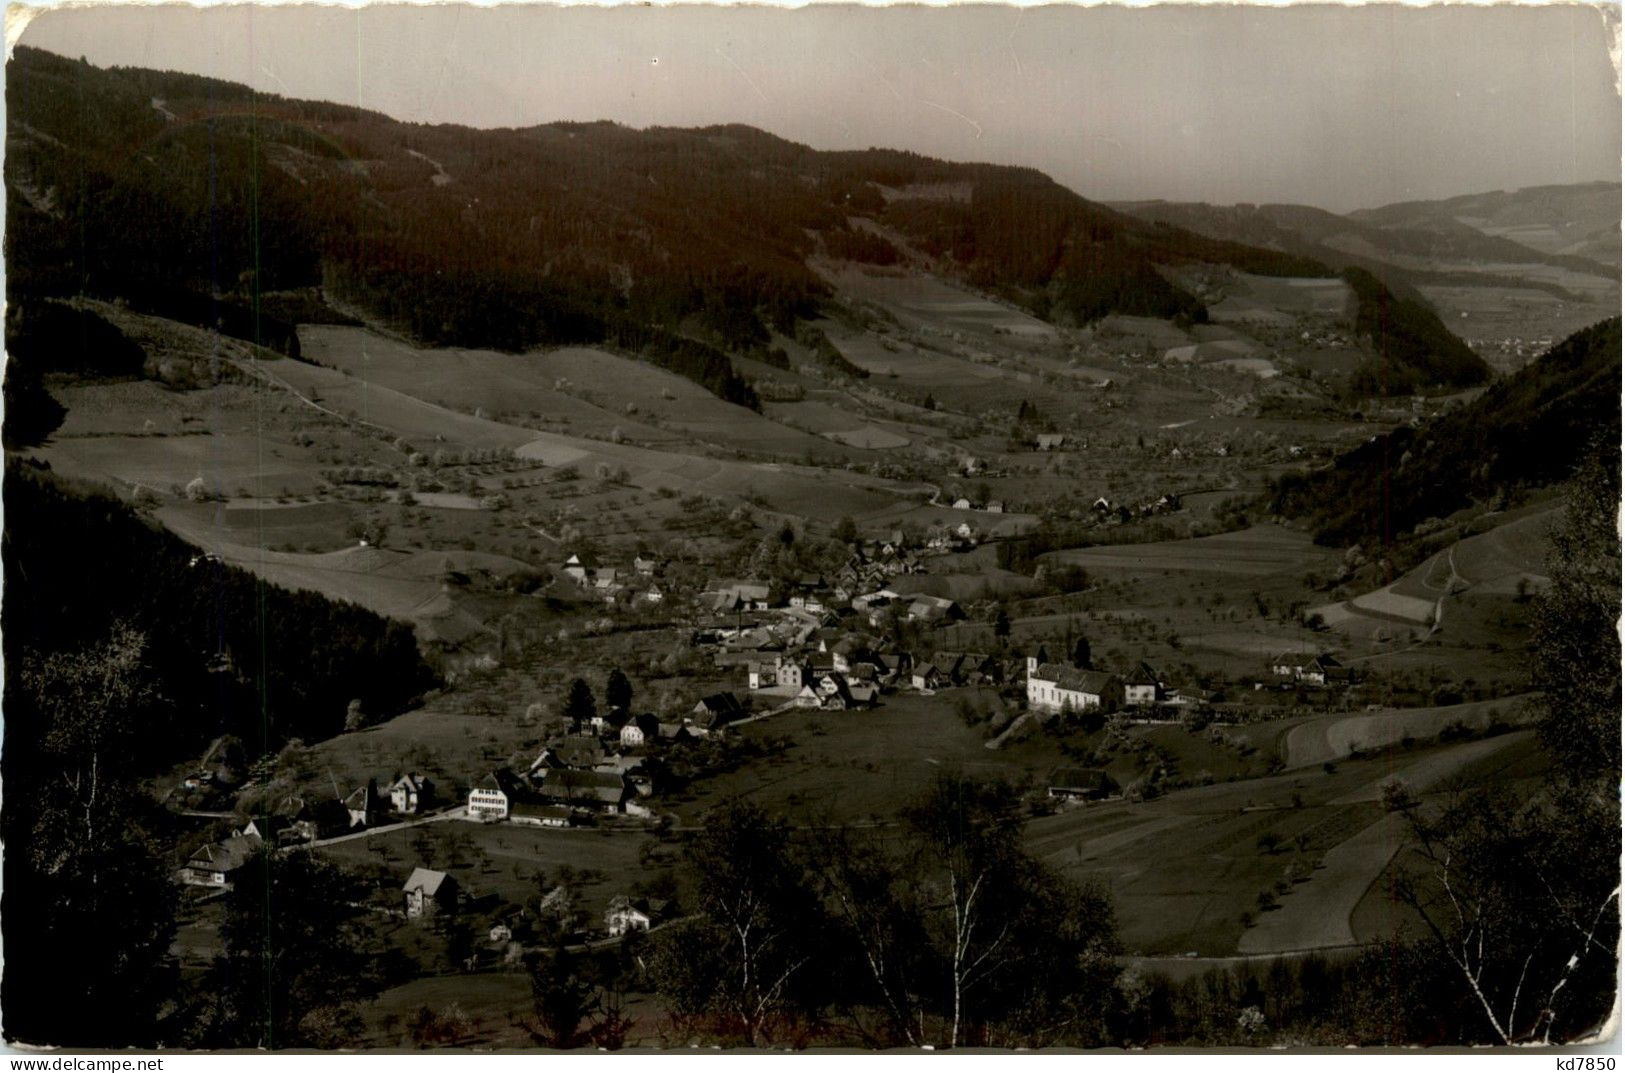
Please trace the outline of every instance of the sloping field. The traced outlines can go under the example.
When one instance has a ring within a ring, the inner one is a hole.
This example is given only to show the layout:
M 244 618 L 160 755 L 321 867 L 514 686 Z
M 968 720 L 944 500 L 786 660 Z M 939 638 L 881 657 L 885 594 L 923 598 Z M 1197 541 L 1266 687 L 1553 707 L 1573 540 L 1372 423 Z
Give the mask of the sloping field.
M 1275 278 L 1236 273 L 1225 284 L 1225 298 L 1209 305 L 1209 316 L 1218 322 L 1256 319 L 1272 313 L 1294 316 L 1343 317 L 1352 309 L 1353 291 L 1344 280 L 1301 277 Z
M 873 334 L 849 328 L 831 321 L 822 321 L 819 325 L 847 360 L 877 377 L 922 395 L 929 393 L 942 403 L 966 405 L 973 399 L 984 405 L 995 405 L 1002 401 L 1017 400 L 1034 390 L 1031 376 L 1018 373 L 992 362 L 979 363 L 958 355 L 952 344 L 944 341 L 941 347 L 902 342 L 886 346 Z
M 56 438 L 40 453 L 66 471 L 166 491 L 201 476 L 212 492 L 229 495 L 240 489 L 250 494 L 307 494 L 314 491 L 320 477 L 314 464 L 273 455 L 252 431 L 228 434 L 172 436 L 101 436 L 81 438 Z
M 1431 626 L 1438 616 L 1439 596 L 1431 599 L 1400 594 L 1393 584 L 1345 601 L 1314 607 L 1309 613 L 1319 615 L 1324 623 L 1332 629 L 1371 630 L 1376 633 L 1390 635 L 1397 629 L 1412 627 L 1419 629 Z
M 1389 814 L 1327 852 L 1308 882 L 1285 898 L 1277 909 L 1261 914 L 1256 924 L 1242 935 L 1237 947 L 1240 954 L 1280 953 L 1352 945 L 1356 942 L 1349 917 L 1375 879 L 1404 844 L 1406 820 L 1399 814 Z
M 577 465 L 588 477 L 599 464 L 626 472 L 628 481 L 640 487 L 727 496 L 759 496 L 773 508 L 833 522 L 844 514 L 860 517 L 885 511 L 901 499 L 914 499 L 919 489 L 857 474 L 843 473 L 834 480 L 828 471 L 806 466 L 714 459 L 552 433 L 531 431 L 455 412 L 395 390 L 360 381 L 336 370 L 301 364 L 299 377 L 317 389 L 320 397 L 313 405 L 377 425 L 418 445 L 445 443 L 475 448 L 511 448 L 518 457 L 538 460 L 549 466 Z M 273 376 L 268 380 L 308 399 L 300 385 Z M 829 446 L 827 441 L 808 435 L 807 440 Z
M 1329 772 L 1304 770 L 1183 790 L 1143 803 L 1116 801 L 1073 807 L 1027 824 L 1026 846 L 1062 872 L 1108 883 L 1118 907 L 1125 949 L 1142 954 L 1261 954 L 1353 944 L 1350 916 L 1403 843 L 1403 820 L 1383 815 L 1380 785 L 1397 775 L 1418 793 L 1438 792 L 1459 778 L 1476 783 L 1499 778 L 1501 757 L 1515 758 L 1530 743 L 1528 731 L 1488 739 L 1350 761 Z M 1279 891 L 1279 882 L 1293 865 L 1297 877 L 1275 908 L 1258 912 L 1260 891 Z
M 866 424 L 855 429 L 828 433 L 827 438 L 846 445 L 866 450 L 892 450 L 907 446 L 910 442 L 907 438 L 885 430 L 874 425 Z
M 530 569 L 526 564 L 505 556 L 480 552 L 446 551 L 409 552 L 367 547 L 350 547 L 323 553 L 277 552 L 254 544 L 255 532 L 226 526 L 223 519 L 234 512 L 221 506 L 170 505 L 160 509 L 156 515 L 171 530 L 206 551 L 280 586 L 320 592 L 334 599 L 347 600 L 375 612 L 414 623 L 429 636 L 456 642 L 484 629 L 479 620 L 442 592 L 441 578 L 449 571 L 484 571 L 500 576 Z
M 760 452 L 803 455 L 809 452 L 824 458 L 848 457 L 818 438 L 740 406 L 723 401 L 692 382 L 647 363 L 592 349 L 566 348 L 537 356 L 544 370 L 566 381 L 566 390 L 583 394 L 610 414 L 624 413 L 629 405 L 636 408 L 636 418 L 651 420 L 662 428 L 677 430 L 696 440 Z
M 1488 531 L 1463 539 L 1442 550 L 1390 584 L 1350 600 L 1311 609 L 1333 628 L 1356 631 L 1364 629 L 1381 630 L 1390 625 L 1428 627 L 1449 617 L 1447 598 L 1471 591 L 1477 594 L 1515 595 L 1521 582 L 1536 591 L 1545 584 L 1544 565 L 1550 546 L 1550 527 L 1557 514 L 1555 507 L 1516 518 Z
M 835 473 L 813 467 L 774 463 L 752 463 L 696 457 L 542 433 L 515 451 L 519 457 L 538 459 L 551 466 L 575 464 L 585 467 L 602 463 L 627 469 L 630 483 L 645 489 L 669 488 L 679 492 L 738 497 L 759 496 L 773 509 L 831 522 L 847 514 L 859 519 L 891 510 L 897 502 L 916 499 L 924 489 L 852 473 Z
M 1189 635 L 1181 641 L 1184 646 L 1196 648 L 1206 648 L 1248 656 L 1268 657 L 1279 654 L 1319 652 L 1322 647 L 1317 641 L 1303 638 L 1301 631 L 1278 630 L 1270 632 L 1254 632 L 1232 630 Z
M 839 451 L 805 433 L 779 424 L 748 409 L 725 402 L 690 381 L 655 366 L 595 348 L 574 347 L 518 354 L 466 349 L 420 349 L 352 327 L 307 326 L 300 333 L 308 357 L 358 377 L 455 410 L 477 410 L 512 421 L 537 417 L 568 420 L 573 427 L 606 435 L 616 428 L 629 438 L 648 443 L 705 442 L 764 452 L 842 456 Z
M 1019 310 L 921 273 L 872 274 L 855 267 L 845 266 L 825 270 L 824 275 L 842 292 L 883 306 L 908 326 L 982 333 L 1000 332 L 1040 342 L 1054 342 L 1058 336 L 1054 327 Z
M 1381 802 L 1386 786 L 1398 781 L 1415 795 L 1449 788 L 1450 782 L 1470 767 L 1504 751 L 1519 750 L 1529 746 L 1534 731 L 1524 730 L 1461 744 L 1447 750 L 1434 751 L 1334 800 L 1331 804 L 1344 805 Z
M 1529 721 L 1524 698 L 1507 698 L 1498 700 L 1431 708 L 1395 709 L 1349 716 L 1328 716 L 1301 723 L 1287 731 L 1282 746 L 1282 756 L 1288 768 L 1300 768 L 1342 759 L 1355 750 L 1367 751 L 1396 744 L 1406 737 L 1425 739 L 1435 737 L 1453 722 L 1480 730 L 1497 720 L 1512 726 Z
M 302 364 L 284 363 L 277 368 L 259 367 L 258 372 L 265 381 L 293 393 L 314 407 L 336 415 L 382 427 L 412 442 L 426 447 L 440 443 L 467 449 L 514 449 L 526 443 L 534 434 L 524 429 L 457 412 L 406 393 L 329 368 Z
M 854 406 L 850 410 L 820 399 L 809 399 L 797 402 L 764 404 L 764 412 L 777 421 L 794 428 L 806 430 L 833 441 L 864 450 L 898 449 L 912 442 L 908 427 L 898 422 L 874 420 L 863 414 L 863 406 Z
M 1307 535 L 1275 525 L 1262 525 L 1235 532 L 1187 540 L 1063 550 L 1047 554 L 1044 559 L 1096 569 L 1196 572 L 1241 576 L 1261 576 L 1326 567 L 1338 561 L 1337 551 L 1315 546 Z
M 1545 583 L 1545 563 L 1550 550 L 1550 529 L 1560 513 L 1556 507 L 1509 521 L 1487 532 L 1465 538 L 1408 573 L 1394 585 L 1396 591 L 1411 595 L 1455 593 L 1469 587 L 1481 592 L 1515 593 L 1518 580 L 1527 578 L 1532 586 Z
M 559 373 L 548 374 L 542 354 L 504 354 L 493 351 L 461 348 L 423 349 L 355 327 L 303 324 L 298 330 L 302 353 L 307 360 L 460 412 L 480 410 L 500 421 L 522 415 L 528 418 L 565 419 L 587 423 L 619 418 L 590 403 L 554 388 Z

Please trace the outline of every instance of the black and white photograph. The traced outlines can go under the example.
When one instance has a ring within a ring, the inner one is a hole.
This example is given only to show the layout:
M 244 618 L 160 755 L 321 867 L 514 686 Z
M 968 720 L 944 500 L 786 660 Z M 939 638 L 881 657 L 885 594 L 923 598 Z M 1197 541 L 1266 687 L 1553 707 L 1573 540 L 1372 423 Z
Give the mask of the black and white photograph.
M 1621 839 L 1621 12 L 1618 4 L 853 6 L 84 3 L 7 9 L 5 100 L 0 1028 L 8 1057 L 111 1052 L 152 1063 L 189 1055 L 554 1054 L 1041 1054 L 1214 1056 L 1220 1053 L 1618 1054 Z

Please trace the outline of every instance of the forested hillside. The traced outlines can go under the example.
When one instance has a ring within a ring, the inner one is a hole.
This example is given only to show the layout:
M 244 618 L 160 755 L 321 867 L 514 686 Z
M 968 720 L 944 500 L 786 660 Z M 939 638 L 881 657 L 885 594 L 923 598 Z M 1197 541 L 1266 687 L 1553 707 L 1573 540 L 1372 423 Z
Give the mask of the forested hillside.
M 410 627 L 310 592 L 289 592 L 200 554 L 185 542 L 96 489 L 69 484 L 23 462 L 9 462 L 3 487 L 8 518 L 4 536 L 5 599 L 2 622 L 8 637 L 6 746 L 16 759 L 27 754 L 33 723 L 28 690 L 17 686 L 31 656 L 93 651 L 104 645 L 115 623 L 145 637 L 145 662 L 160 693 L 132 746 L 138 763 L 170 765 L 220 733 L 238 736 L 255 756 L 292 738 L 317 741 L 343 730 L 349 701 L 359 698 L 364 712 L 380 714 L 396 712 L 433 683 Z
M 1357 369 L 1350 385 L 1357 394 L 1376 396 L 1405 395 L 1439 387 L 1470 387 L 1488 380 L 1491 372 L 1486 363 L 1445 327 L 1423 301 L 1394 296 L 1375 275 L 1360 268 L 1349 268 L 1342 273 L 1353 289 L 1356 299 L 1355 332 L 1369 341 L 1376 355 Z
M 1328 276 L 1332 271 L 1312 259 L 1197 235 L 1095 205 L 1029 168 L 947 163 L 897 151 L 819 152 L 744 126 L 636 131 L 603 122 L 488 131 L 409 124 L 348 107 L 283 99 L 201 77 L 122 68 L 106 70 L 23 47 L 8 68 L 9 293 L 14 302 L 41 295 L 117 296 L 155 313 L 204 324 L 296 354 L 291 323 L 356 315 L 429 344 L 521 349 L 546 344 L 604 342 L 676 371 L 731 401 L 757 405 L 728 355 L 767 356 L 771 329 L 788 333 L 829 298 L 828 288 L 809 263 L 817 255 L 919 267 L 995 292 L 1056 323 L 1080 325 L 1114 312 L 1202 321 L 1206 309 L 1160 269 L 1190 263 L 1227 263 L 1258 274 Z M 1376 323 L 1373 346 L 1389 352 L 1385 322 Z
M 1372 439 L 1320 471 L 1280 477 L 1268 498 L 1273 513 L 1308 520 L 1321 544 L 1387 544 L 1430 517 L 1443 517 L 1472 503 L 1566 481 L 1592 441 L 1611 446 L 1620 440 L 1621 322 L 1617 317 L 1571 336 L 1525 368 L 1491 386 L 1479 399 L 1415 428 L 1402 428 Z

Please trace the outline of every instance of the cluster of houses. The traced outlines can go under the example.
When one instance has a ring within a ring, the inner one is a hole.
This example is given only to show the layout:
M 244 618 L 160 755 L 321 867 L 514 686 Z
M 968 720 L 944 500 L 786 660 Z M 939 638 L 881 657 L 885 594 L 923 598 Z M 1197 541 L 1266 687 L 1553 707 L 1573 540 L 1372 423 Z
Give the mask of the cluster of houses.
M 597 816 L 652 817 L 653 812 L 643 801 L 656 791 L 655 776 L 648 760 L 656 749 L 680 741 L 707 738 L 749 715 L 746 707 L 733 693 L 721 692 L 702 698 L 679 720 L 663 720 L 652 714 L 631 714 L 616 708 L 551 739 L 527 770 L 494 769 L 471 788 L 466 803 L 467 816 L 481 820 L 549 827 L 565 827 L 586 822 Z
M 662 604 L 668 596 L 657 578 L 662 572 L 660 563 L 653 558 L 638 556 L 634 558 L 631 568 L 597 565 L 581 554 L 572 554 L 561 567 L 562 576 L 579 588 L 590 593 L 608 605 L 629 604 L 635 607 L 650 607 Z
M 1175 493 L 1164 493 L 1155 498 L 1132 504 L 1114 502 L 1105 496 L 1097 497 L 1091 505 L 1091 510 L 1097 520 L 1104 523 L 1126 523 L 1131 521 L 1179 511 L 1182 507 L 1181 497 Z
M 177 873 L 178 880 L 187 885 L 222 889 L 230 886 L 235 873 L 262 851 L 300 846 L 377 825 L 380 821 L 415 816 L 428 811 L 437 803 L 433 781 L 413 771 L 397 777 L 385 792 L 380 792 L 374 779 L 345 796 L 311 800 L 299 794 L 287 794 L 253 817 L 226 839 L 199 847 Z
M 406 919 L 429 922 L 454 916 L 464 911 L 471 903 L 456 877 L 446 872 L 419 866 L 413 870 L 401 888 L 401 911 Z M 650 930 L 669 919 L 672 907 L 665 899 L 635 897 L 623 894 L 612 897 L 603 915 L 602 933 L 612 938 Z M 507 945 L 523 935 L 525 928 L 525 912 L 512 906 L 491 919 L 486 931 L 488 942 Z M 556 887 L 541 899 L 535 908 L 538 916 L 545 916 L 569 902 L 565 888 Z
M 1289 653 L 1278 656 L 1270 662 L 1270 670 L 1274 677 L 1283 683 L 1320 687 L 1343 686 L 1355 684 L 1359 678 L 1357 671 L 1340 663 L 1334 656 L 1328 653 L 1309 655 L 1298 653 Z

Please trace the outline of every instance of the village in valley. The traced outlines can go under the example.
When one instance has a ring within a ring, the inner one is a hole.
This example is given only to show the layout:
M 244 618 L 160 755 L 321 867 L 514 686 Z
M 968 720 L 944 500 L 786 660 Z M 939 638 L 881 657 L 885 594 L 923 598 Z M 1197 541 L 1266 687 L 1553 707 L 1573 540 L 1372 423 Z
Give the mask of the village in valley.
M 953 163 L 903 149 L 819 150 L 743 124 L 688 128 L 563 121 L 491 129 L 437 123 L 22 45 L 8 65 L 6 409 L 6 1037 L 31 1044 L 207 1049 L 1394 1047 L 1577 1039 L 1607 1014 L 1612 924 L 1570 934 L 1617 901 L 1617 541 L 1597 527 L 1618 491 L 1619 183 L 1591 180 L 1335 213 L 1309 206 L 1094 200 L 1025 165 Z M 90 965 L 69 1002 L 21 986 L 68 951 Z

